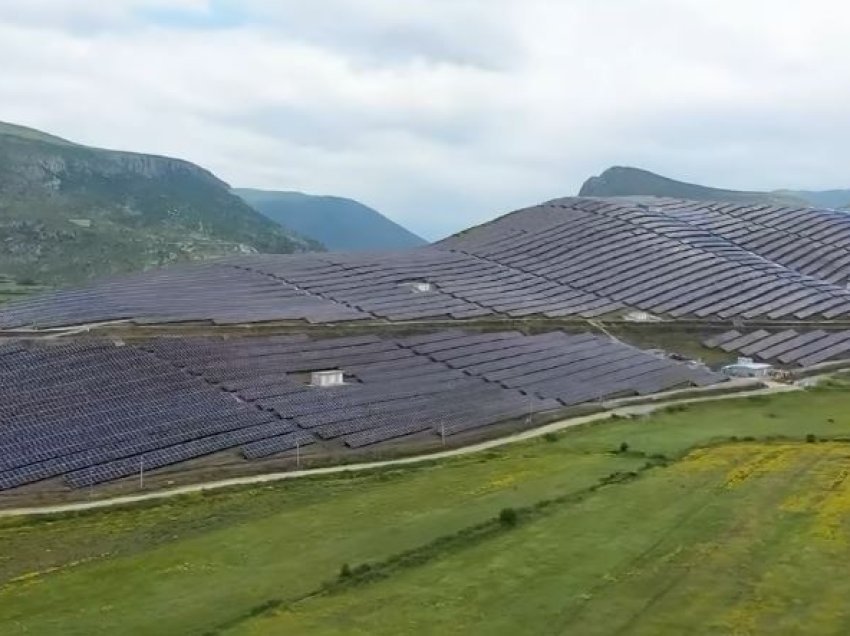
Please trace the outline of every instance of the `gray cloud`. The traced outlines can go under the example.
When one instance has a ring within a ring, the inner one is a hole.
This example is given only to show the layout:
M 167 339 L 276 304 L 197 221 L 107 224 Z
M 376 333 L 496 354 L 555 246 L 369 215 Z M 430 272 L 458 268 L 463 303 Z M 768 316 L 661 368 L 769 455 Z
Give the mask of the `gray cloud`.
M 812 0 L 803 6 L 795 0 L 563 0 L 407 0 L 324 0 L 312 3 L 289 0 L 125 0 L 96 5 L 68 0 L 11 0 L 0 5 L 0 118 L 38 127 L 81 142 L 184 157 L 208 167 L 232 184 L 336 194 L 358 198 L 427 236 L 437 237 L 519 206 L 575 192 L 584 178 L 612 164 L 633 164 L 680 177 L 732 187 L 848 187 L 844 158 L 850 143 L 846 117 L 850 103 L 850 41 L 846 38 L 850 9 L 837 0 Z

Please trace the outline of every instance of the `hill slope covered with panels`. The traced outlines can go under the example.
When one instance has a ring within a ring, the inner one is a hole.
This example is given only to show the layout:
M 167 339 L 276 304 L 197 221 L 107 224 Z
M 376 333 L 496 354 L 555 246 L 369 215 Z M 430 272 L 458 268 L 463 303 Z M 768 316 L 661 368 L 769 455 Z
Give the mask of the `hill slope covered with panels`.
M 191 321 L 242 323 L 274 321 L 305 321 L 316 323 L 380 320 L 467 319 L 487 317 L 617 317 L 637 309 L 669 319 L 844 320 L 850 316 L 850 217 L 838 211 L 754 204 L 697 202 L 671 199 L 619 199 L 565 198 L 521 210 L 427 247 L 391 252 L 240 256 L 194 266 L 176 267 L 46 295 L 2 308 L 0 322 L 3 328 L 48 327 L 116 320 L 156 323 Z
M 374 335 L 314 340 L 302 335 L 244 338 L 161 338 L 122 347 L 99 340 L 55 344 L 21 343 L 0 346 L 0 491 L 61 476 L 72 487 L 81 488 L 238 448 L 244 459 L 257 459 L 308 447 L 313 454 L 334 456 L 400 439 L 428 442 L 509 421 L 562 410 L 567 407 L 611 397 L 649 394 L 666 389 L 715 384 L 723 378 L 704 369 L 691 367 L 597 335 L 555 332 L 532 337 L 516 332 L 470 334 L 459 331 L 444 331 L 397 338 Z M 345 385 L 320 388 L 308 385 L 310 370 L 340 368 L 346 375 Z

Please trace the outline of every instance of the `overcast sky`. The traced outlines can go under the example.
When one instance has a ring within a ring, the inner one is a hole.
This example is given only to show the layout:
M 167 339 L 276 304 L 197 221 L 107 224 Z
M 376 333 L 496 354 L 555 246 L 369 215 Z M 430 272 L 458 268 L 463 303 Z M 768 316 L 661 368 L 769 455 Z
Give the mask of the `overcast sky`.
M 613 164 L 635 165 L 680 178 L 725 187 L 754 189 L 850 187 L 850 8 L 842 0 L 253 0 L 1 0 L 0 5 L 0 120 L 29 125 L 87 144 L 177 156 L 205 166 L 232 185 L 350 196 L 374 207 L 430 240 L 525 205 L 576 192 L 585 178 Z

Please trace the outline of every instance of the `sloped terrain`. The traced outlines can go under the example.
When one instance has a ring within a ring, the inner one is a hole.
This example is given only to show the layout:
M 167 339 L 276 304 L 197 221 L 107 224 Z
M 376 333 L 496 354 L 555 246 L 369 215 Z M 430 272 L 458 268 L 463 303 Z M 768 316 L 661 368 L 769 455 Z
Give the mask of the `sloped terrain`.
M 674 180 L 649 171 L 631 167 L 615 166 L 606 170 L 600 175 L 589 178 L 580 189 L 579 196 L 611 197 L 616 196 L 652 196 L 677 198 L 704 201 L 713 201 L 743 203 L 767 203 L 781 205 L 806 205 L 810 200 L 791 191 L 764 192 L 731 190 L 711 187 Z
M 572 634 L 839 634 L 848 621 L 846 562 L 850 555 L 850 483 L 847 479 L 849 393 L 846 386 L 752 399 L 731 400 L 569 429 L 557 435 L 436 462 L 259 484 L 70 515 L 0 519 L 0 633 L 60 636 L 103 634 L 399 634 L 403 633 Z M 517 511 L 516 525 L 500 523 L 501 509 Z M 802 442 L 811 433 L 818 443 Z
M 35 298 L 3 308 L 0 323 L 3 328 L 50 327 L 114 320 L 154 323 L 209 321 L 220 323 L 254 323 L 272 321 L 300 321 L 323 323 L 531 317 L 619 318 L 638 310 L 666 320 L 847 320 L 850 316 L 850 217 L 840 212 L 799 207 L 700 202 L 671 199 L 630 200 L 626 199 L 564 198 L 521 210 L 427 247 L 392 252 L 307 254 L 295 256 L 245 255 L 193 267 L 171 268 Z
M 556 332 L 532 337 L 514 332 L 481 334 L 445 331 L 398 338 L 367 336 L 314 340 L 302 335 L 233 339 L 156 339 L 122 347 L 100 340 L 47 345 L 28 343 L 0 346 L 0 491 L 60 476 L 72 487 L 81 488 L 237 448 L 245 459 L 257 459 L 309 446 L 312 454 L 355 450 L 415 435 L 450 437 L 510 420 L 528 418 L 590 401 L 721 382 L 721 376 L 594 335 Z M 310 371 L 340 368 L 345 373 L 346 384 L 322 388 L 309 385 Z
M 811 190 L 792 190 L 782 191 L 779 193 L 784 194 L 807 201 L 810 206 L 823 207 L 842 209 L 846 209 L 850 208 L 850 189 L 836 189 L 832 190 L 815 191 Z
M 703 343 L 705 347 L 714 348 L 765 361 L 804 367 L 836 360 L 845 360 L 850 358 L 850 331 L 843 329 L 798 329 L 764 329 L 739 331 L 735 329 L 710 337 Z
M 317 242 L 303 238 L 261 215 L 229 191 L 229 186 L 201 167 L 178 159 L 98 149 L 79 145 L 36 131 L 3 123 L 0 127 L 0 249 L 0 274 L 22 283 L 59 284 L 80 283 L 96 276 L 130 272 L 171 263 L 235 254 L 260 252 L 289 253 L 321 248 Z
M 255 209 L 274 221 L 303 235 L 316 239 L 331 250 L 350 250 L 354 251 L 398 249 L 424 245 L 426 241 L 373 209 L 356 201 L 342 197 L 309 195 L 299 192 L 285 192 L 250 189 L 234 189 L 233 191 Z

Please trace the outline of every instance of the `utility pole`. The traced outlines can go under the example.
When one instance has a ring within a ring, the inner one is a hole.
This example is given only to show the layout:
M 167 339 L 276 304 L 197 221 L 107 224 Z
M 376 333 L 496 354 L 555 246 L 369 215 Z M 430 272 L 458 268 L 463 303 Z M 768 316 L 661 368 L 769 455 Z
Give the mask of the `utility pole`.
M 296 438 L 295 442 L 296 446 L 296 469 L 300 469 L 300 440 Z
M 144 488 L 144 457 L 140 455 L 139 483 L 139 488 L 140 490 Z
M 442 444 L 445 448 L 446 443 L 445 442 L 445 422 L 441 421 L 440 425 L 440 429 Z

